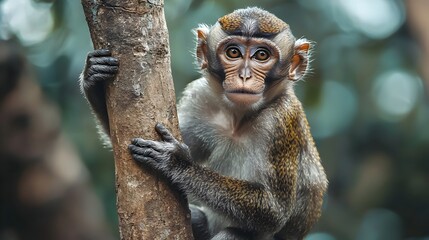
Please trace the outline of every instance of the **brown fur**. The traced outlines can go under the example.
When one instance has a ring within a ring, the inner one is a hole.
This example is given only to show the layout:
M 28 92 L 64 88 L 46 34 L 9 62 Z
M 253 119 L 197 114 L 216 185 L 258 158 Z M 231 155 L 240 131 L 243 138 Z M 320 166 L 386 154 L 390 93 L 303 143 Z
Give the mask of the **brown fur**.
M 249 8 L 245 9 L 237 10 L 220 18 L 218 20 L 223 30 L 229 32 L 233 32 L 241 29 L 246 22 L 251 21 L 255 21 L 257 25 L 256 32 L 268 34 L 277 34 L 286 29 L 289 25 L 269 12 L 256 8 Z M 251 15 L 246 13 L 251 13 Z

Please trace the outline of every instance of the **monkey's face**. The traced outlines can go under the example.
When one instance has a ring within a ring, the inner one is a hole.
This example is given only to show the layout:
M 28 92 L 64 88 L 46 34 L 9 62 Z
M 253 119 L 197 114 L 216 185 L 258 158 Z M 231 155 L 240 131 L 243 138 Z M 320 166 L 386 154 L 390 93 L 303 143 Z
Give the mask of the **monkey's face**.
M 291 86 L 291 82 L 299 80 L 307 71 L 310 42 L 304 38 L 296 40 L 286 23 L 269 13 L 257 8 L 248 8 L 243 10 L 239 10 L 220 18 L 214 26 L 200 25 L 196 30 L 197 41 L 196 56 L 198 65 L 214 90 L 228 103 L 244 109 L 257 109 L 286 92 L 287 88 Z
M 266 87 L 266 79 L 269 72 L 278 61 L 280 55 L 279 50 L 274 43 L 269 40 L 261 38 L 249 38 L 238 36 L 232 36 L 225 39 L 219 43 L 217 48 L 216 53 L 224 71 L 225 78 L 222 84 L 226 98 L 233 103 L 239 106 L 250 106 L 261 101 Z

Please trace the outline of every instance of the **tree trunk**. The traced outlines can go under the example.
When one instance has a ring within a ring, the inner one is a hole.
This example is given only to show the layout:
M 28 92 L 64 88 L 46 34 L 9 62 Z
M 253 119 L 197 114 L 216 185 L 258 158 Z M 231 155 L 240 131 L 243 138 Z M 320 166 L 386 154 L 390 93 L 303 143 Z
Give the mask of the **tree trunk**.
M 178 123 L 175 104 L 175 97 L 170 66 L 170 55 L 167 29 L 164 16 L 163 0 L 82 0 L 85 13 L 94 47 L 98 49 L 103 48 L 110 49 L 115 57 L 119 59 L 119 72 L 117 78 L 107 88 L 107 103 L 111 138 L 115 160 L 115 168 L 117 199 L 117 206 L 121 239 L 192 239 L 190 224 L 190 216 L 185 200 L 164 181 L 148 170 L 144 169 L 133 161 L 127 147 L 133 137 L 141 137 L 145 139 L 160 139 L 154 129 L 156 122 L 161 122 L 171 129 L 174 135 L 179 136 Z

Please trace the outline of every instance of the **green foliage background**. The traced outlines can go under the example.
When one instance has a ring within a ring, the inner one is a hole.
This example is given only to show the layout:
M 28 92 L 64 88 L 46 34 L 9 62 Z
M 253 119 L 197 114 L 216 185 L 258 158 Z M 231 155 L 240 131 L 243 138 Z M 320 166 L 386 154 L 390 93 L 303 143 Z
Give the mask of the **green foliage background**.
M 356 1 L 338 0 L 268 0 L 264 1 L 212 0 L 165 0 L 165 10 L 170 36 L 173 75 L 178 98 L 186 84 L 198 77 L 193 57 L 195 38 L 191 31 L 200 23 L 214 24 L 217 18 L 238 8 L 249 6 L 259 6 L 275 14 L 289 24 L 296 38 L 303 36 L 317 43 L 313 51 L 312 70 L 305 80 L 297 84 L 296 90 L 306 110 L 330 183 L 321 221 L 308 239 L 429 239 L 429 108 L 427 86 L 429 79 L 423 79 L 421 62 L 422 50 L 410 29 L 405 2 L 397 0 Z M 25 48 L 29 59 L 34 65 L 41 85 L 48 96 L 60 106 L 64 128 L 75 144 L 91 173 L 94 187 L 104 201 L 112 227 L 116 228 L 113 161 L 111 152 L 103 148 L 96 132 L 95 125 L 87 105 L 79 91 L 77 82 L 86 54 L 92 47 L 80 1 L 54 0 L 2 0 L 0 14 L 0 38 L 18 40 Z

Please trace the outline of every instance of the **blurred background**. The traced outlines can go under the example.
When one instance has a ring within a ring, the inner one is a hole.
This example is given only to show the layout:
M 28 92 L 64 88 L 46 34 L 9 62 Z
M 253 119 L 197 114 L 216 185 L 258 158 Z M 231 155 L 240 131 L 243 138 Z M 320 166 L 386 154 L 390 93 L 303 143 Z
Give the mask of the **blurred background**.
M 297 84 L 296 91 L 304 106 L 330 182 L 321 220 L 307 240 L 375 239 L 429 239 L 429 13 L 429 0 L 267 0 L 263 1 L 251 0 L 165 0 L 165 12 L 170 34 L 173 77 L 178 97 L 186 84 L 199 76 L 192 63 L 195 39 L 191 31 L 199 23 L 214 24 L 217 18 L 238 8 L 249 6 L 259 6 L 275 14 L 289 24 L 296 37 L 305 37 L 316 42 L 313 52 L 312 70 L 305 80 Z M 0 0 L 0 211 L 0 239 L 118 239 L 114 185 L 114 169 L 111 151 L 102 147 L 87 103 L 79 92 L 78 79 L 87 53 L 92 46 L 80 1 L 54 0 Z

